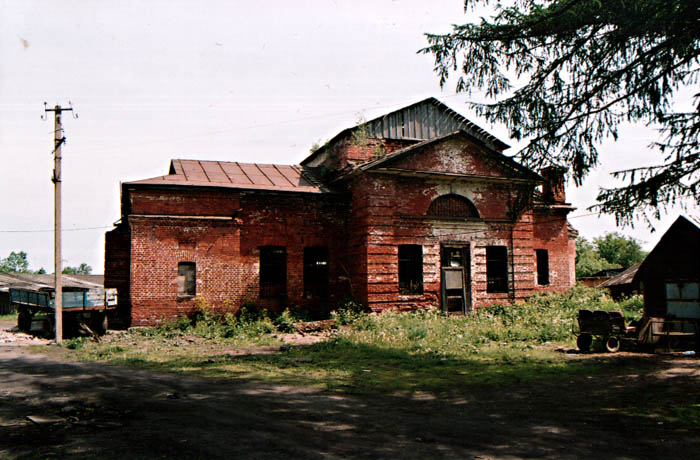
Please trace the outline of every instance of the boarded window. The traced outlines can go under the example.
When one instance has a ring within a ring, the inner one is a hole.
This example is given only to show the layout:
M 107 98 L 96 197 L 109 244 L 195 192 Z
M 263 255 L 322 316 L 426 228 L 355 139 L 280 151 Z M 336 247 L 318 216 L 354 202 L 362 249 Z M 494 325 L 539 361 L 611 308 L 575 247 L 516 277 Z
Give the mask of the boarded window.
M 193 262 L 180 262 L 178 265 L 178 295 L 189 296 L 196 296 L 196 264 Z
M 398 264 L 399 286 L 399 292 L 403 294 L 419 294 L 423 293 L 423 258 L 421 245 L 399 245 L 398 250 Z
M 328 247 L 313 246 L 315 247 L 304 247 L 304 296 L 311 299 L 316 298 L 328 298 L 329 277 L 328 254 Z
M 285 247 L 275 246 L 264 246 L 260 248 L 260 298 L 273 298 L 286 296 L 287 266 L 287 256 Z
M 453 194 L 448 194 L 436 198 L 430 205 L 426 214 L 428 217 L 449 218 L 479 218 L 479 214 L 475 205 L 468 199 L 459 195 Z
M 537 278 L 538 285 L 549 285 L 550 281 L 549 276 L 549 268 L 548 251 L 544 249 L 537 249 L 536 252 Z
M 670 282 L 665 285 L 666 289 L 667 311 L 668 315 L 680 318 L 700 318 L 700 283 L 696 282 Z
M 487 292 L 491 293 L 508 292 L 508 271 L 507 250 L 507 246 L 486 246 L 486 261 L 487 283 Z

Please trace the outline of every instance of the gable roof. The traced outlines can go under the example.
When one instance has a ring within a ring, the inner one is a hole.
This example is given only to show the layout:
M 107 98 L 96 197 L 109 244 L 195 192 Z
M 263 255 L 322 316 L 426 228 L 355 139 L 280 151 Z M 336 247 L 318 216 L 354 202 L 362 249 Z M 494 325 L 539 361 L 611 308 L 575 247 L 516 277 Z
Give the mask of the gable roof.
M 124 183 L 130 185 L 212 187 L 237 189 L 294 192 L 309 193 L 330 193 L 329 189 L 321 185 L 310 173 L 300 166 L 292 165 L 283 165 L 212 161 L 172 159 L 168 175 Z
M 511 147 L 444 104 L 434 97 L 431 97 L 370 120 L 363 124 L 368 128 L 370 138 L 401 139 L 420 142 L 443 136 L 456 131 L 464 131 L 492 150 L 501 151 Z M 329 146 L 358 128 L 358 125 L 345 129 L 336 135 L 323 146 L 307 157 L 300 163 L 304 165 L 311 161 L 324 151 Z
M 659 263 L 658 259 L 662 259 L 674 253 L 670 250 L 683 236 L 691 235 L 694 239 L 693 241 L 685 241 L 686 249 L 686 253 L 682 255 L 689 260 L 692 259 L 692 263 L 696 266 L 700 263 L 698 259 L 700 248 L 700 224 L 694 219 L 690 219 L 684 216 L 679 216 L 678 218 L 664 234 L 652 250 L 641 263 L 634 277 L 635 282 L 643 280 L 652 269 Z
M 365 171 L 379 168 L 387 165 L 392 162 L 429 146 L 435 144 L 454 138 L 465 138 L 474 141 L 474 137 L 471 133 L 461 130 L 453 132 L 418 143 L 395 151 L 379 159 L 365 163 L 358 168 Z M 491 149 L 485 149 L 485 154 L 493 159 L 503 167 L 518 173 L 526 179 L 538 182 L 544 182 L 544 178 L 528 168 L 518 163 L 511 158 Z

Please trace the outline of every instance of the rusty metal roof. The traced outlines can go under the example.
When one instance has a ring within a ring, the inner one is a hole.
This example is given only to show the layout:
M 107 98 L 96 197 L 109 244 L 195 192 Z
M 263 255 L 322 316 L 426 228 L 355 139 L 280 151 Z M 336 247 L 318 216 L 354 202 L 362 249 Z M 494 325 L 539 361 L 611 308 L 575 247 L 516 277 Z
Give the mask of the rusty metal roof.
M 311 193 L 327 193 L 331 191 L 325 187 L 301 166 L 213 161 L 190 160 L 174 159 L 171 163 L 168 175 L 130 182 L 125 184 L 207 187 L 218 187 L 240 189 Z

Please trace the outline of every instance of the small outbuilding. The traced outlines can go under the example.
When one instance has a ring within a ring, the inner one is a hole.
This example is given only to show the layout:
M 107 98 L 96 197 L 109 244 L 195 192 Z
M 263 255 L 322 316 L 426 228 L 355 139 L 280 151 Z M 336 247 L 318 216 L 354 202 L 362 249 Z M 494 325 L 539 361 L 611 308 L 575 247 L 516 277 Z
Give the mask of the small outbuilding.
M 641 264 L 635 264 L 602 282 L 593 287 L 607 288 L 614 300 L 619 300 L 626 296 L 630 296 L 638 292 L 639 288 L 638 284 L 634 282 L 634 278 Z
M 657 317 L 683 320 L 700 319 L 700 225 L 695 221 L 682 216 L 676 220 L 641 264 L 633 278 L 633 284 L 640 284 L 644 297 L 644 317 Z

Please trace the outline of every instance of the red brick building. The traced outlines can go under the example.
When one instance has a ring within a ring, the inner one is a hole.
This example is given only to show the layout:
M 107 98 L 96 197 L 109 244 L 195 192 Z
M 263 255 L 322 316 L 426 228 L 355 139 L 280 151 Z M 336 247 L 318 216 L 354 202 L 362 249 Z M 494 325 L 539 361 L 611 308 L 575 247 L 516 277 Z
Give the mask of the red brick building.
M 570 288 L 575 282 L 575 243 L 566 216 L 573 209 L 565 200 L 562 171 L 550 168 L 537 174 L 501 154 L 508 146 L 436 100 L 431 98 L 343 131 L 296 166 L 186 160 L 172 160 L 168 175 L 122 184 L 122 216 L 115 229 L 106 234 L 105 286 L 118 288 L 120 317 L 125 324 L 144 325 L 193 311 L 195 295 L 203 297 L 214 307 L 236 309 L 248 303 L 272 308 L 299 306 L 319 310 L 327 309 L 345 296 L 351 296 L 375 310 L 437 307 L 452 311 L 466 311 L 496 302 L 512 302 L 541 291 Z

